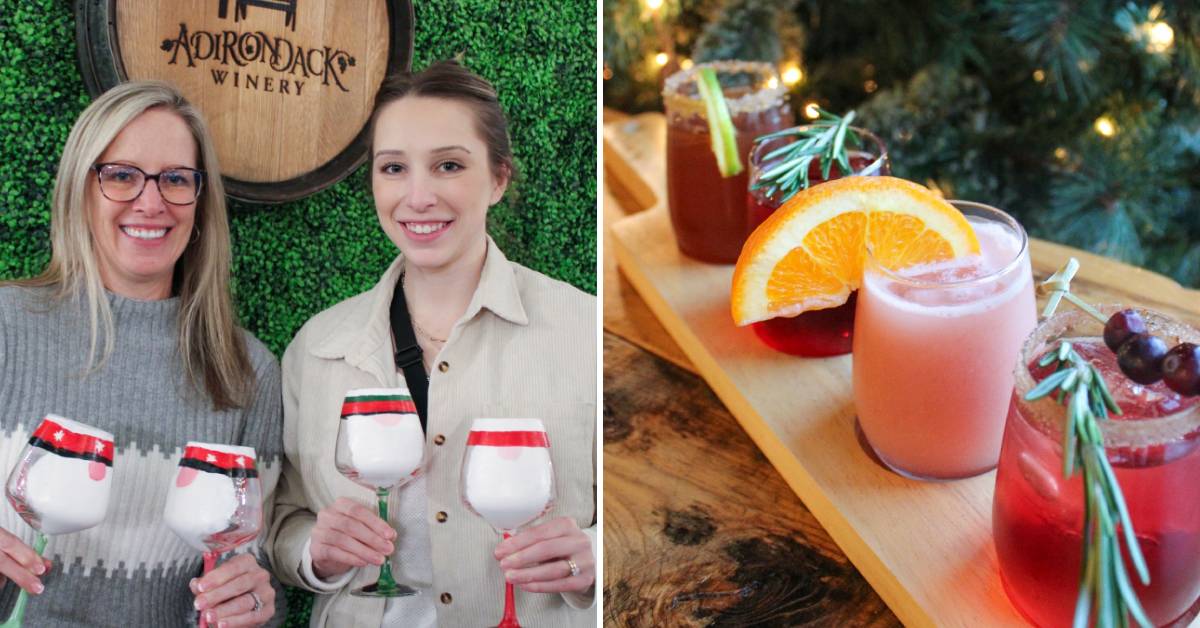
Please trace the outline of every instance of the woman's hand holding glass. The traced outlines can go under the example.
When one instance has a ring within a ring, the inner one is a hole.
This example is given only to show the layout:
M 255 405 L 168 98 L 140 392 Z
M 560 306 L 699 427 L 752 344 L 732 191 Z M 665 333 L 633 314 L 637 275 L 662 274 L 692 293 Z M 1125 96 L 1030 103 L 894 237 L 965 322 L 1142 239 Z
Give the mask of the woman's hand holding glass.
M 200 578 L 193 579 L 190 586 L 195 598 L 195 607 L 202 613 L 209 624 L 229 628 L 259 626 L 271 619 L 275 612 L 275 591 L 271 584 L 270 574 L 250 554 L 241 554 L 223 563 Z
M 310 553 L 314 574 L 323 580 L 337 578 L 351 569 L 370 565 L 381 566 L 394 551 L 394 540 L 398 534 L 374 510 L 349 498 L 342 497 L 318 513 L 316 523 L 310 535 Z
M 547 593 L 584 592 L 594 585 L 595 577 L 595 561 L 590 539 L 571 517 L 559 517 L 522 531 L 498 544 L 495 551 L 495 556 L 504 572 L 506 580 L 529 592 Z
M 23 542 L 20 538 L 6 530 L 0 529 L 0 587 L 10 580 L 27 592 L 33 594 L 40 594 L 44 588 L 39 578 L 48 572 L 52 565 L 51 561 L 42 557 L 30 546 Z

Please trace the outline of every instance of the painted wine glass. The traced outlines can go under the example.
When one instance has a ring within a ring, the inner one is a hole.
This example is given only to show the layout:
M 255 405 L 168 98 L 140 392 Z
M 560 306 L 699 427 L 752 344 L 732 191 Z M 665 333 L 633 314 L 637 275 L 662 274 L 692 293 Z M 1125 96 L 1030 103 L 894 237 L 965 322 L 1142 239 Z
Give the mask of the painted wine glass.
M 419 476 L 423 469 L 425 450 L 425 437 L 415 405 L 407 388 L 358 389 L 347 392 L 342 407 L 335 457 L 335 463 L 339 472 L 352 481 L 374 492 L 377 498 L 380 517 L 386 522 L 389 518 L 387 501 L 391 490 L 402 486 Z M 418 594 L 418 589 L 395 582 L 388 558 L 381 567 L 377 582 L 352 591 L 352 595 L 363 597 L 401 597 Z
M 508 419 L 484 418 L 474 420 L 468 436 L 460 477 L 460 491 L 466 507 L 485 520 L 507 540 L 514 532 L 545 514 L 553 505 L 555 493 L 549 443 L 543 423 L 537 419 Z M 505 604 L 502 618 L 497 628 L 521 628 L 516 616 L 513 584 L 506 581 Z
M 214 568 L 217 557 L 255 538 L 262 526 L 262 490 L 256 466 L 256 451 L 249 447 L 195 442 L 188 442 L 180 460 L 174 481 L 169 488 L 164 514 L 164 522 L 187 545 L 203 553 L 203 571 L 206 575 Z M 199 620 L 200 628 L 208 626 L 203 613 Z
M 46 416 L 35 430 L 8 478 L 6 492 L 9 502 L 21 518 L 36 531 L 34 549 L 41 556 L 47 542 L 47 536 L 78 532 L 99 525 L 106 516 L 111 493 L 114 446 L 111 433 L 59 416 L 51 414 Z M 10 628 L 21 625 L 29 595 L 22 589 L 10 618 L 1 627 Z

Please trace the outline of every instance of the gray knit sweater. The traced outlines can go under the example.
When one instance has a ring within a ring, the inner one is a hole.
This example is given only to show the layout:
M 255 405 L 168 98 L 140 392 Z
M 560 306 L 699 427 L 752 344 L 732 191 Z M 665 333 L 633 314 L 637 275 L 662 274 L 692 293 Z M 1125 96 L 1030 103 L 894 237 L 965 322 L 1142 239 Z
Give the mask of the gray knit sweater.
M 195 624 L 189 581 L 201 572 L 201 556 L 178 539 L 162 522 L 166 496 L 184 445 L 191 441 L 254 446 L 267 505 L 278 477 L 282 442 L 280 377 L 276 359 L 249 333 L 244 334 L 257 379 L 255 398 L 248 408 L 217 412 L 189 381 L 176 348 L 178 299 L 144 302 L 109 294 L 116 330 L 114 352 L 100 370 L 85 376 L 90 329 L 84 304 L 70 301 L 48 310 L 32 290 L 0 286 L 0 482 L 4 481 L 43 416 L 53 413 L 110 431 L 115 441 L 112 493 L 106 520 L 93 529 L 50 538 L 44 555 L 53 561 L 52 571 L 43 578 L 45 593 L 31 597 L 23 625 L 29 628 L 52 626 L 173 627 Z M 4 498 L 0 508 L 0 525 L 32 545 L 34 534 Z M 9 615 L 19 589 L 10 582 L 0 590 L 0 620 Z M 285 616 L 284 599 L 277 585 L 275 625 Z M 261 565 L 267 564 L 254 544 Z

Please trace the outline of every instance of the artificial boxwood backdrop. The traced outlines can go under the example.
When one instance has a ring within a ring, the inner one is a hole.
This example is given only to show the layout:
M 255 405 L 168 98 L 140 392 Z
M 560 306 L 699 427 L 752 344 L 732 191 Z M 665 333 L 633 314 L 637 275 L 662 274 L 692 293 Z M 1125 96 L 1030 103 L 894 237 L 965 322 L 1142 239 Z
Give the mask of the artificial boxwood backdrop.
M 540 0 L 416 0 L 413 68 L 419 69 L 438 59 L 459 56 L 463 63 L 495 84 L 508 117 L 517 164 L 523 175 L 512 188 L 507 202 L 492 208 L 490 231 L 510 259 L 596 294 L 596 4 L 587 0 L 544 2 Z M 371 286 L 398 252 L 378 226 L 363 167 L 342 182 L 306 199 L 280 205 L 253 205 L 230 200 L 234 261 L 234 286 L 241 322 L 279 356 L 299 327 L 312 315 Z M 76 62 L 74 3 L 67 0 L 0 0 L 0 280 L 30 276 L 41 271 L 49 260 L 49 204 L 58 159 L 73 121 L 89 102 Z M 293 592 L 289 625 L 307 625 L 307 600 Z

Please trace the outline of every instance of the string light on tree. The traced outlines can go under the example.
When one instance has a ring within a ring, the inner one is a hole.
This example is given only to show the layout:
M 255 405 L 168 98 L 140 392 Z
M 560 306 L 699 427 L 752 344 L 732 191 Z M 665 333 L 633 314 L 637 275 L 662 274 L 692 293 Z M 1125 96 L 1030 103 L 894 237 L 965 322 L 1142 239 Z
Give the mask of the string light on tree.
M 1065 147 L 1059 146 L 1054 151 L 1054 156 L 1060 161 L 1065 161 L 1069 155 L 1069 153 Z
M 644 8 L 641 14 L 641 20 L 653 20 L 656 25 L 660 23 L 663 17 L 661 9 L 662 9 L 664 0 L 645 0 L 644 4 Z
M 770 77 L 767 82 L 767 89 L 774 89 L 778 87 L 779 83 L 778 78 L 774 77 Z
M 674 52 L 674 46 L 669 33 L 669 29 L 664 23 L 664 13 L 663 9 L 664 0 L 645 0 L 645 9 L 642 13 L 642 20 L 652 22 L 654 34 L 658 40 L 658 46 L 659 52 L 651 56 L 652 67 L 661 73 L 666 69 Z
M 1174 31 L 1170 24 L 1162 19 L 1164 13 L 1162 4 L 1156 4 L 1143 12 L 1135 3 L 1129 2 L 1124 9 L 1118 10 L 1115 20 L 1118 27 L 1125 31 L 1127 37 L 1134 45 L 1150 54 L 1163 55 L 1169 52 L 1174 43 Z M 1182 18 L 1187 21 L 1186 10 Z
M 1174 30 L 1167 22 L 1160 20 L 1163 14 L 1163 8 L 1161 4 L 1155 4 L 1149 10 L 1146 16 L 1146 22 L 1140 25 L 1141 37 L 1145 44 L 1145 48 L 1148 52 L 1160 54 L 1169 51 L 1174 41 Z
M 872 93 L 877 90 L 878 86 L 876 81 L 868 79 L 864 84 L 864 91 L 867 93 Z
M 785 85 L 794 86 L 802 80 L 803 76 L 803 72 L 797 64 L 788 64 L 784 69 L 782 73 L 782 79 Z
M 807 118 L 814 120 L 818 118 L 820 114 L 819 104 L 814 101 L 807 102 L 804 107 L 804 113 Z
M 1167 23 L 1163 21 L 1159 21 L 1146 25 L 1147 33 L 1147 43 L 1146 47 L 1149 52 L 1156 53 L 1163 53 L 1168 51 L 1172 46 L 1174 39 L 1174 33 L 1172 27 Z
M 1035 82 L 1042 83 L 1045 79 L 1045 72 L 1041 69 L 1037 69 L 1033 72 L 1032 76 Z
M 689 58 L 682 58 L 680 62 L 680 68 L 684 70 L 690 69 L 694 65 L 692 60 Z
M 1103 115 L 1095 120 L 1094 127 L 1097 133 L 1104 137 L 1111 137 L 1115 135 L 1117 131 L 1117 128 L 1112 118 L 1106 115 Z

